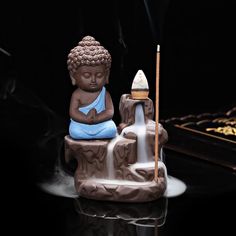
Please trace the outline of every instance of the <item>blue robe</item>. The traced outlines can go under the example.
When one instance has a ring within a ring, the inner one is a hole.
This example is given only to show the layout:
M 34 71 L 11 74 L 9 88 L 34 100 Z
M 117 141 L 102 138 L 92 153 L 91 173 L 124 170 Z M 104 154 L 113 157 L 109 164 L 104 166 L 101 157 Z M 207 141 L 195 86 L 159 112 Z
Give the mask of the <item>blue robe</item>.
M 71 118 L 69 128 L 69 132 L 70 136 L 74 139 L 100 139 L 113 138 L 115 137 L 117 133 L 117 129 L 115 124 L 112 120 L 108 120 L 100 123 L 94 124 L 86 124 L 77 122 L 72 119 Z M 93 108 L 95 108 L 98 114 L 99 113 L 106 109 L 105 108 L 105 102 L 106 90 L 104 86 L 101 92 L 98 96 L 92 103 L 87 106 L 79 108 L 79 110 L 85 114 L 86 114 Z

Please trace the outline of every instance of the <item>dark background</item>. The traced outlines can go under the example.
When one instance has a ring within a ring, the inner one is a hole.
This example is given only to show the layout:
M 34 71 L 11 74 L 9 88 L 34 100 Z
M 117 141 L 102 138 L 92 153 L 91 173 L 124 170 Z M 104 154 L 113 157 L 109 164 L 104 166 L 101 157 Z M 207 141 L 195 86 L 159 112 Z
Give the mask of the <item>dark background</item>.
M 66 235 L 64 225 L 67 200 L 39 193 L 35 184 L 40 179 L 50 177 L 59 154 L 63 137 L 67 132 L 69 119 L 68 112 L 70 97 L 74 88 L 71 84 L 66 63 L 68 53 L 84 36 L 90 35 L 96 38 L 111 54 L 113 60 L 110 79 L 110 83 L 107 87 L 111 94 L 115 108 L 114 120 L 118 124 L 120 120 L 118 107 L 120 96 L 125 93 L 129 93 L 134 76 L 139 69 L 143 70 L 148 80 L 150 89 L 150 98 L 155 102 L 156 45 L 161 44 L 159 112 L 162 119 L 194 113 L 211 112 L 230 109 L 236 101 L 234 80 L 236 76 L 235 63 L 236 48 L 235 23 L 235 1 L 215 1 L 159 0 L 81 1 L 76 1 L 62 1 L 53 3 L 40 1 L 25 3 L 9 1 L 1 6 L 0 25 L 0 47 L 9 53 L 0 52 L 0 71 L 1 75 L 0 92 L 0 141 L 2 161 L 2 187 L 5 192 L 3 201 L 7 206 L 4 214 L 7 230 L 11 231 L 17 224 L 18 230 L 27 234 L 42 235 L 48 233 Z M 177 205 L 177 211 L 170 210 L 169 227 L 161 235 L 173 235 L 177 232 L 188 235 L 188 231 L 175 224 L 176 218 L 186 220 L 199 234 L 198 220 L 204 210 L 205 229 L 207 225 L 206 219 L 214 217 L 210 226 L 214 227 L 214 220 L 220 225 L 222 219 L 224 224 L 228 224 L 228 218 L 217 218 L 217 214 L 227 216 L 227 209 L 232 208 L 234 190 L 223 190 L 230 195 L 231 201 L 225 203 L 226 196 L 215 197 L 215 191 L 227 184 L 220 182 L 225 179 L 227 183 L 235 181 L 234 174 L 220 170 L 219 174 L 210 166 L 210 171 L 200 163 L 200 169 L 204 175 L 196 171 L 196 165 L 188 163 L 176 169 L 178 157 L 167 166 L 171 172 L 193 184 L 188 196 L 172 201 L 171 205 Z M 183 209 L 191 218 L 180 216 Z M 219 212 L 215 211 L 220 199 L 222 202 Z M 192 216 L 188 206 L 198 213 Z M 191 205 L 193 199 L 199 198 L 199 194 L 201 198 Z M 30 225 L 37 229 L 31 232 Z M 212 181 L 208 179 L 210 173 Z M 208 193 L 209 185 L 212 189 Z
M 155 101 L 155 83 L 156 49 L 157 44 L 161 44 L 160 87 L 160 114 L 161 118 L 195 112 L 207 111 L 230 107 L 235 101 L 235 96 L 233 83 L 236 73 L 234 68 L 236 51 L 234 31 L 235 25 L 235 3 L 231 1 L 177 1 L 163 0 L 155 1 L 151 0 L 141 1 L 116 1 L 71 1 L 51 4 L 38 1 L 26 4 L 16 3 L 9 3 L 3 8 L 1 16 L 1 47 L 8 51 L 12 56 L 13 65 L 17 74 L 17 81 L 41 99 L 51 109 L 66 118 L 71 93 L 73 89 L 71 85 L 66 65 L 67 53 L 86 35 L 92 35 L 111 52 L 113 61 L 109 89 L 112 95 L 116 109 L 115 120 L 119 123 L 119 116 L 118 105 L 120 97 L 123 93 L 130 93 L 132 81 L 138 69 L 143 69 L 149 82 L 150 90 L 150 97 Z

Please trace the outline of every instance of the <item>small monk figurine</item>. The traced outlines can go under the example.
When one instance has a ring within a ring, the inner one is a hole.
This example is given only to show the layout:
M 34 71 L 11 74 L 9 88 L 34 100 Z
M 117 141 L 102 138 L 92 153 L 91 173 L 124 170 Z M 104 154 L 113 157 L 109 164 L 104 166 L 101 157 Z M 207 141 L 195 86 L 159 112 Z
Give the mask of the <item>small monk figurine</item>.
M 112 119 L 114 112 L 113 102 L 109 93 L 106 89 L 104 85 L 108 83 L 111 64 L 111 55 L 100 43 L 90 36 L 86 36 L 79 42 L 77 46 L 70 51 L 67 62 L 69 72 L 72 84 L 77 86 L 77 89 L 73 92 L 70 103 L 69 113 L 70 117 L 69 134 L 74 139 L 107 139 L 114 138 L 117 133 L 117 128 Z

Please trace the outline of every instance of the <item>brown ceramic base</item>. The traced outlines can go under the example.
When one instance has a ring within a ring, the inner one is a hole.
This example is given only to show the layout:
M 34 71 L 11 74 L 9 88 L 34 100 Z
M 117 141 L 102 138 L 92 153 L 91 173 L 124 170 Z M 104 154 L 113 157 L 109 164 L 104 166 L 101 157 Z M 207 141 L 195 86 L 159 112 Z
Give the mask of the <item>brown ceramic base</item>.
M 112 181 L 101 179 L 92 179 L 82 180 L 76 179 L 75 182 L 76 189 L 80 196 L 90 199 L 101 200 L 105 201 L 128 202 L 146 202 L 155 200 L 161 197 L 164 193 L 166 189 L 166 181 L 164 177 L 159 177 L 158 182 L 154 181 L 141 182 L 127 181 L 120 181 L 120 184 L 117 180 Z

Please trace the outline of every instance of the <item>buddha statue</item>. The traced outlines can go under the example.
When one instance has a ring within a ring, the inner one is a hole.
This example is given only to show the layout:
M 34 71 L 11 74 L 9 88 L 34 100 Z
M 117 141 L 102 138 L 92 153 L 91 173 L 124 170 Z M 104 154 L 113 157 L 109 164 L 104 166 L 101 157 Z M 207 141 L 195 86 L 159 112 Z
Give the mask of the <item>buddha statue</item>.
M 73 85 L 77 86 L 71 97 L 69 112 L 70 118 L 69 133 L 72 138 L 77 140 L 80 139 L 110 139 L 115 137 L 117 133 L 117 128 L 112 119 L 114 114 L 114 109 L 112 100 L 109 92 L 106 89 L 104 85 L 108 83 L 111 64 L 111 55 L 100 43 L 90 36 L 86 36 L 77 44 L 79 45 L 75 47 L 69 52 L 67 63 L 70 76 Z

